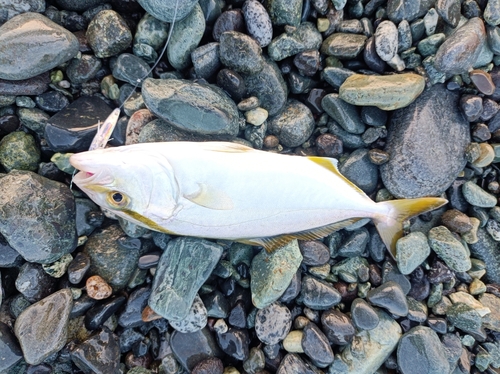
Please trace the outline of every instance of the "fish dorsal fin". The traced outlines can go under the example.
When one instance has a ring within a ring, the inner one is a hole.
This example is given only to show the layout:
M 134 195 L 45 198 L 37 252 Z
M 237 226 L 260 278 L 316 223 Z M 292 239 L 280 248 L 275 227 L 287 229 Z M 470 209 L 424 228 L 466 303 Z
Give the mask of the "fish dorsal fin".
M 313 240 L 325 237 L 335 231 L 337 231 L 354 223 L 362 218 L 350 218 L 352 219 L 345 220 L 309 230 L 288 234 L 281 235 L 270 237 L 237 240 L 246 244 L 265 247 L 266 251 L 271 252 L 285 245 L 294 239 L 305 240 Z
M 209 151 L 229 153 L 242 153 L 252 151 L 254 151 L 254 149 L 250 147 L 241 144 L 228 142 L 205 142 L 207 143 L 202 143 L 205 149 Z
M 361 194 L 365 196 L 365 192 L 360 189 L 360 188 L 350 181 L 344 176 L 342 175 L 338 169 L 338 160 L 331 158 L 324 157 L 308 156 L 307 158 L 313 162 L 323 167 L 332 172 L 342 179 L 354 189 Z
M 185 198 L 194 203 L 203 207 L 215 210 L 229 210 L 233 209 L 234 205 L 232 199 L 228 195 L 223 192 L 208 185 L 203 183 L 198 183 L 199 189 L 194 193 L 184 196 Z

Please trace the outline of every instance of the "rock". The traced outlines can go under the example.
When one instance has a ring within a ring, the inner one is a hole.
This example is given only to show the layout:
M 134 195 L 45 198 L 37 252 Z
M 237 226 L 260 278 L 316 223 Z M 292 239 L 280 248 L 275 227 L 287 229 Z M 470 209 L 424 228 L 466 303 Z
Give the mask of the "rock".
M 322 99 L 321 104 L 322 107 L 328 115 L 340 124 L 345 131 L 354 134 L 361 134 L 365 131 L 366 127 L 362 121 L 356 107 L 340 99 L 339 94 L 332 93 L 327 95 Z
M 498 250 L 498 243 L 492 239 L 485 229 L 479 228 L 477 231 L 477 241 L 474 243 L 469 245 L 472 257 L 482 260 L 486 265 L 486 278 L 489 282 L 496 283 L 500 283 L 500 253 Z
M 453 182 L 466 163 L 464 151 L 470 140 L 469 125 L 458 108 L 458 93 L 450 92 L 442 85 L 434 85 L 407 107 L 394 112 L 388 133 L 386 151 L 390 153 L 391 159 L 380 167 L 381 176 L 385 186 L 393 195 L 402 198 L 413 198 L 425 196 L 439 195 L 445 191 Z M 445 121 L 449 124 L 445 128 L 433 125 Z
M 48 90 L 49 85 L 50 81 L 50 77 L 48 73 L 43 73 L 34 77 L 26 79 L 13 81 L 10 80 L 0 79 L 0 95 L 13 95 L 17 96 L 22 95 L 38 95 Z
M 115 62 L 112 72 L 114 77 L 119 80 L 124 81 L 133 85 L 137 84 L 141 86 L 143 77 L 148 77 L 152 74 L 148 74 L 150 68 L 148 64 L 142 59 L 132 54 L 128 53 L 123 53 L 118 56 Z
M 90 8 L 98 5 L 102 3 L 102 1 L 100 0 L 56 0 L 57 4 L 63 9 L 71 11 L 82 12 L 89 9 Z
M 465 73 L 474 66 L 480 54 L 486 39 L 486 31 L 483 22 L 480 18 L 475 17 L 470 19 L 462 26 L 456 29 L 445 41 L 439 48 L 435 57 L 435 66 L 437 70 L 449 74 L 458 74 Z
M 493 208 L 497 203 L 497 198 L 493 195 L 489 193 L 482 189 L 482 188 L 472 181 L 468 181 L 463 184 L 462 188 L 462 192 L 465 199 L 471 205 L 483 208 Z
M 32 78 L 53 68 L 73 58 L 78 52 L 78 40 L 72 33 L 38 13 L 27 12 L 15 16 L 0 27 L 0 78 L 10 80 L 22 80 Z
M 112 293 L 112 289 L 99 275 L 95 275 L 88 278 L 86 282 L 86 290 L 88 295 L 92 298 L 98 300 L 104 299 L 109 297 Z
M 226 31 L 220 37 L 220 60 L 223 65 L 237 72 L 247 74 L 255 74 L 260 72 L 264 66 L 264 59 L 262 56 L 262 49 L 254 39 L 242 33 L 235 31 Z
M 31 172 L 23 171 L 13 171 L 6 176 L 0 179 L 0 232 L 12 247 L 28 261 L 42 263 L 50 263 L 57 260 L 67 253 L 71 252 L 76 246 L 75 211 L 73 196 L 67 186 L 40 176 Z M 12 217 L 16 217 L 16 223 L 12 222 Z
M 329 283 L 322 281 L 310 276 L 306 276 L 302 279 L 301 296 L 304 304 L 308 307 L 315 310 L 326 310 L 340 303 L 342 297 L 340 293 Z
M 302 346 L 305 354 L 310 358 L 314 365 L 320 368 L 325 368 L 333 362 L 334 356 L 332 349 L 325 334 L 319 329 L 317 325 L 310 321 L 303 329 Z
M 46 358 L 62 349 L 66 343 L 68 322 L 71 309 L 73 305 L 73 300 L 71 291 L 67 288 L 59 291 L 30 306 L 22 312 L 16 320 L 14 330 L 15 334 L 19 341 L 22 349 L 25 361 L 32 365 L 36 365 L 44 361 Z M 37 320 L 37 324 L 32 322 Z
M 352 59 L 356 57 L 360 54 L 364 47 L 367 37 L 363 35 L 356 34 L 340 33 L 334 33 L 326 38 L 323 42 L 321 46 L 321 52 L 327 55 L 336 57 L 340 59 Z
M 459 292 L 454 292 L 448 295 L 452 303 L 463 303 L 469 306 L 478 312 L 481 317 L 485 317 L 491 313 L 491 309 L 481 304 L 475 297 L 468 293 L 461 291 L 457 291 Z
M 249 35 L 255 39 L 261 47 L 265 47 L 272 41 L 273 30 L 271 20 L 266 10 L 262 4 L 256 0 L 249 0 L 244 3 L 242 9 Z
M 223 361 L 216 357 L 209 357 L 198 364 L 194 367 L 191 373 L 194 374 L 223 374 L 224 368 Z
M 356 333 L 356 328 L 351 319 L 345 314 L 336 309 L 331 308 L 323 312 L 321 316 L 321 324 L 324 332 L 329 341 L 333 344 L 343 346 L 351 343 L 353 338 Z M 377 317 L 377 325 L 378 323 L 378 315 Z
M 120 346 L 118 337 L 108 329 L 106 327 L 76 346 L 71 353 L 71 358 L 74 364 L 84 372 L 91 372 L 99 374 L 113 373 L 117 371 L 120 365 Z
M 36 171 L 38 164 L 40 161 L 40 152 L 36 145 L 35 141 L 32 135 L 26 133 L 21 131 L 17 131 L 9 134 L 2 138 L 0 142 L 0 163 L 8 173 L 9 172 L 14 169 L 32 171 Z
M 304 143 L 311 135 L 315 126 L 315 122 L 311 111 L 307 106 L 296 100 L 289 99 L 283 109 L 280 113 L 269 120 L 268 127 L 270 133 L 277 136 L 281 144 L 288 147 L 296 147 Z
M 212 333 L 206 327 L 205 329 L 190 333 L 180 333 L 176 331 L 173 332 L 170 339 L 170 345 L 173 353 L 178 362 L 187 370 L 189 371 L 193 370 L 196 365 L 210 357 L 222 357 L 222 353 L 215 340 Z
M 239 130 L 239 117 L 237 108 L 233 101 L 218 87 L 207 84 L 200 84 L 189 81 L 177 79 L 155 79 L 147 78 L 143 84 L 142 93 L 144 100 L 150 111 L 159 117 L 171 123 L 180 129 L 203 135 L 222 135 L 235 136 Z
M 272 22 L 274 26 L 283 26 L 288 25 L 296 27 L 299 27 L 301 22 L 302 4 L 303 4 L 301 0 L 272 0 L 267 3 L 267 9 L 271 18 Z
M 365 300 L 360 298 L 356 298 L 351 305 L 351 316 L 355 326 L 359 329 L 364 330 L 372 330 L 378 326 L 379 322 L 379 317 L 375 309 L 368 304 Z
M 33 303 L 37 302 L 51 294 L 56 289 L 55 280 L 47 274 L 39 264 L 31 263 L 23 263 L 19 270 L 19 273 L 15 281 L 15 287 L 24 297 L 28 302 Z
M 339 167 L 339 172 L 367 194 L 374 192 L 378 182 L 379 176 L 378 167 L 369 160 L 367 148 L 360 148 L 352 152 Z M 369 239 L 369 235 L 366 235 L 366 243 Z M 363 251 L 364 247 L 360 250 Z
M 245 33 L 246 27 L 243 15 L 241 9 L 231 9 L 223 12 L 218 18 L 213 27 L 212 35 L 215 41 L 219 42 L 222 34 L 227 31 L 236 31 L 240 33 Z
M 375 48 L 377 53 L 382 60 L 388 62 L 392 60 L 397 54 L 398 46 L 398 31 L 396 26 L 393 22 L 389 21 L 382 21 L 377 27 L 374 35 L 375 37 Z
M 197 331 L 203 329 L 207 324 L 207 311 L 201 299 L 197 294 L 195 297 L 186 317 L 181 320 L 177 321 L 170 321 L 170 325 L 177 331 L 184 333 L 189 333 Z
M 367 295 L 368 301 L 374 305 L 382 307 L 386 309 L 391 313 L 400 316 L 405 317 L 408 313 L 408 306 L 407 302 L 406 297 L 400 285 L 393 281 L 387 281 L 380 286 L 376 288 L 369 291 Z
M 286 58 L 308 50 L 317 50 L 321 45 L 322 39 L 321 35 L 313 24 L 308 22 L 304 22 L 290 33 L 284 33 L 274 39 L 268 46 L 268 53 L 270 58 L 275 61 L 280 61 Z
M 339 93 L 339 97 L 343 100 L 351 104 L 361 106 L 375 106 L 384 110 L 393 110 L 405 107 L 412 103 L 423 91 L 425 87 L 425 79 L 420 75 L 409 73 L 400 74 L 380 76 L 376 75 L 367 75 L 355 74 L 348 77 L 340 87 Z
M 126 300 L 125 296 L 114 295 L 114 296 L 92 306 L 85 314 L 84 322 L 86 330 L 95 330 L 103 326 L 107 320 L 117 312 L 125 304 Z
M 396 259 L 400 272 L 405 275 L 412 273 L 416 268 L 426 260 L 430 253 L 430 248 L 425 234 L 418 232 L 413 232 L 408 235 L 399 239 L 396 244 Z
M 460 272 L 468 271 L 471 267 L 470 256 L 468 251 L 461 242 L 456 239 L 446 227 L 442 226 L 432 228 L 429 232 L 429 244 L 432 249 L 446 264 L 449 268 L 455 271 Z
M 295 373 L 308 374 L 314 374 L 318 371 L 313 369 L 310 365 L 305 363 L 300 357 L 299 355 L 293 353 L 289 353 L 282 360 L 276 373 L 279 374 L 291 374 Z
M 170 23 L 175 20 L 176 21 L 184 19 L 191 12 L 193 8 L 197 5 L 198 1 L 194 0 L 181 1 L 177 2 L 173 1 L 151 0 L 138 0 L 138 3 L 150 14 L 162 21 Z
M 438 336 L 432 329 L 422 326 L 418 326 L 413 328 L 403 335 L 398 345 L 397 353 L 398 365 L 403 374 L 408 374 L 424 372 L 431 374 L 435 374 L 448 373 L 450 369 L 449 364 Z
M 221 66 L 220 57 L 220 49 L 219 43 L 212 43 L 206 44 L 195 49 L 191 54 L 191 58 L 196 75 L 201 78 L 208 79 L 214 75 L 219 71 Z
M 462 330 L 467 333 L 471 332 L 473 333 L 481 327 L 482 320 L 480 314 L 474 309 L 466 304 L 462 303 L 454 303 L 446 309 L 446 315 L 450 323 L 454 326 Z
M 1 322 L 0 323 L 0 371 L 7 372 L 14 367 L 17 363 L 21 361 L 23 357 L 22 351 L 16 339 L 9 328 L 5 323 Z
M 291 281 L 298 269 L 302 260 L 302 256 L 297 241 L 293 240 L 288 244 L 270 253 L 262 251 L 253 258 L 250 269 L 252 301 L 257 308 L 262 309 L 278 300 L 288 287 Z
M 224 353 L 236 360 L 243 361 L 247 360 L 249 356 L 249 341 L 250 341 L 247 330 L 241 330 L 233 328 L 229 328 L 227 332 L 216 334 L 218 344 Z
M 500 22 L 500 2 L 497 0 L 489 0 L 487 3 L 486 7 L 483 14 L 484 19 L 489 25 L 493 26 L 497 26 Z
M 490 293 L 484 293 L 479 296 L 479 302 L 485 307 L 490 309 L 491 313 L 487 314 L 482 317 L 482 322 L 484 327 L 494 331 L 500 332 L 500 298 Z
M 132 41 L 132 35 L 124 19 L 116 12 L 112 10 L 103 10 L 96 15 L 89 24 L 86 34 L 86 38 L 96 57 L 101 58 L 110 57 L 116 55 L 125 50 L 129 47 Z
M 411 22 L 417 18 L 425 15 L 430 7 L 434 4 L 434 1 L 424 0 L 417 0 L 410 3 L 403 0 L 389 0 L 387 6 L 387 15 L 389 19 L 395 23 L 398 23 L 405 19 Z
M 208 278 L 218 261 L 222 253 L 222 247 L 209 241 L 192 238 L 182 237 L 170 241 L 167 248 L 163 253 L 156 270 L 155 277 L 152 287 L 152 291 L 148 305 L 156 312 L 168 320 L 175 321 L 181 321 L 187 316 L 199 289 Z
M 264 343 L 270 345 L 277 344 L 285 338 L 289 332 L 292 324 L 292 317 L 288 308 L 280 303 L 275 302 L 262 309 L 258 309 L 255 319 L 255 331 L 259 340 Z

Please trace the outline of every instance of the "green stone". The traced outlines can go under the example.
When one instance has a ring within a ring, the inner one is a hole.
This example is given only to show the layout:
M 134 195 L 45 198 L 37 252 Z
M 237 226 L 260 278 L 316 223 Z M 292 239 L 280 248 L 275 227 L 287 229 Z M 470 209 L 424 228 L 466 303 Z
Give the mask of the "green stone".
M 438 33 L 430 36 L 420 41 L 417 46 L 418 50 L 423 57 L 427 57 L 436 53 L 439 47 L 444 41 L 446 38 L 445 34 Z
M 267 2 L 267 9 L 269 13 L 271 19 L 274 26 L 284 26 L 289 25 L 298 27 L 301 23 L 302 6 L 303 0 L 271 0 Z
M 362 267 L 368 267 L 368 263 L 366 259 L 362 257 L 358 256 L 356 257 L 348 258 L 339 262 L 332 267 L 332 273 L 339 276 L 343 280 L 348 283 L 352 283 L 357 282 L 358 276 L 358 270 Z
M 462 303 L 467 305 L 477 311 L 480 316 L 483 317 L 491 313 L 491 310 L 483 305 L 475 298 L 472 295 L 462 291 L 458 291 L 450 294 L 449 297 L 453 303 Z
M 364 47 L 367 37 L 363 35 L 356 34 L 342 33 L 334 33 L 324 40 L 321 46 L 321 52 L 327 55 L 336 57 L 342 59 L 351 59 L 356 57 L 360 54 Z
M 293 31 L 288 33 L 284 33 L 272 40 L 268 47 L 268 53 L 270 58 L 275 61 L 280 61 L 288 57 L 290 57 L 307 50 L 316 49 L 316 50 L 320 47 L 322 39 L 321 35 L 313 24 L 308 22 L 304 22 Z
M 420 264 L 426 260 L 430 253 L 430 248 L 425 234 L 418 232 L 413 232 L 408 235 L 399 239 L 396 244 L 396 259 L 398 267 L 401 273 L 407 275 L 413 272 Z
M 20 122 L 25 126 L 39 135 L 43 137 L 45 132 L 45 128 L 50 115 L 41 110 L 37 108 L 19 108 L 17 112 L 19 117 Z
M 488 293 L 483 293 L 479 298 L 479 302 L 485 307 L 490 309 L 491 313 L 484 316 L 482 320 L 483 326 L 491 330 L 495 331 L 500 332 L 500 298 L 492 294 Z
M 51 158 L 50 160 L 58 167 L 58 169 L 68 174 L 73 174 L 76 170 L 69 162 L 69 160 L 70 156 L 74 154 L 72 153 L 55 153 Z
M 251 282 L 252 302 L 257 308 L 261 309 L 278 300 L 287 288 L 300 265 L 302 261 L 302 256 L 297 241 L 294 240 L 270 253 L 263 250 L 254 257 L 250 268 Z
M 252 246 L 246 244 L 233 242 L 228 250 L 229 260 L 234 267 L 242 263 L 243 263 L 249 267 L 251 266 L 251 263 L 254 256 L 254 250 Z
M 480 314 L 474 309 L 466 304 L 462 303 L 456 303 L 446 309 L 446 315 L 449 322 L 454 326 L 466 332 L 470 331 L 474 331 L 480 328 L 482 322 Z
M 474 206 L 485 208 L 490 208 L 494 207 L 497 203 L 497 198 L 493 195 L 487 192 L 472 181 L 466 181 L 462 186 L 462 192 L 464 197 L 467 202 Z
M 449 268 L 455 271 L 460 272 L 468 271 L 471 267 L 470 254 L 467 248 L 458 240 L 452 234 L 444 225 L 432 228 L 429 232 L 429 244 L 432 249 L 446 264 Z
M 38 163 L 40 162 L 40 152 L 32 135 L 20 131 L 7 134 L 0 142 L 0 163 L 8 172 L 14 169 L 21 170 L 35 171 L 38 167 Z
M 429 308 L 433 308 L 441 299 L 442 297 L 443 285 L 442 283 L 438 283 L 436 284 L 432 284 L 429 296 L 427 300 L 427 305 Z
M 49 264 L 42 264 L 42 267 L 46 273 L 55 278 L 60 278 L 65 274 L 67 269 L 68 269 L 70 263 L 73 259 L 72 255 L 70 254 L 64 254 L 60 259 L 53 263 Z

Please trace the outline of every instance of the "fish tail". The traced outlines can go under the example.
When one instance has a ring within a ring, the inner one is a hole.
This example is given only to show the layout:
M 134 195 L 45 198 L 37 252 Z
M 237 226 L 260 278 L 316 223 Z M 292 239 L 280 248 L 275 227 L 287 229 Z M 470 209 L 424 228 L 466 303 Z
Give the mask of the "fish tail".
M 396 255 L 396 241 L 403 236 L 403 222 L 415 216 L 438 208 L 449 202 L 445 198 L 425 197 L 424 198 L 392 200 L 378 203 L 378 205 L 384 213 L 379 213 L 374 216 L 373 221 L 382 240 L 394 258 Z

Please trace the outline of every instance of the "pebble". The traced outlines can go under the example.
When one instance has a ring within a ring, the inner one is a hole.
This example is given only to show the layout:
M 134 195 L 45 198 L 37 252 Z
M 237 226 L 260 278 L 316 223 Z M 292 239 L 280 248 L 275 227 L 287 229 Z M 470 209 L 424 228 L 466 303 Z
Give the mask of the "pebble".
M 294 373 L 309 374 L 315 374 L 318 372 L 312 369 L 310 365 L 306 364 L 300 357 L 300 356 L 294 353 L 288 353 L 282 360 L 275 374 L 290 374 Z
M 446 309 L 446 315 L 448 320 L 450 324 L 462 330 L 467 333 L 473 332 L 480 328 L 482 322 L 480 314 L 474 309 L 466 304 L 462 303 L 454 303 Z
M 312 309 L 319 310 L 326 310 L 340 303 L 342 296 L 333 286 L 328 283 L 321 281 L 309 276 L 305 276 L 302 280 L 302 283 L 300 295 L 303 300 L 304 305 Z
M 103 10 L 96 15 L 89 24 L 86 34 L 86 38 L 96 57 L 101 58 L 110 57 L 116 55 L 125 50 L 129 47 L 132 41 L 132 35 L 124 19 L 116 12 L 112 10 Z
M 336 57 L 340 59 L 352 59 L 358 56 L 362 51 L 366 41 L 367 37 L 363 35 L 356 34 L 340 33 L 334 33 L 328 37 L 324 40 L 321 46 L 321 52 L 327 55 Z
M 168 23 L 161 21 L 158 16 L 157 12 L 155 12 L 156 17 L 146 12 L 137 25 L 137 29 L 134 35 L 133 44 L 134 42 L 134 48 L 139 45 L 145 45 L 149 46 L 155 50 L 159 50 L 164 44 L 168 36 Z
M 320 368 L 325 368 L 331 364 L 334 360 L 334 355 L 332 349 L 328 340 L 324 333 L 319 329 L 317 325 L 310 321 L 303 329 L 302 342 L 302 347 L 305 353 L 311 360 L 314 365 Z
M 159 0 L 138 0 L 138 2 L 149 14 L 153 15 L 162 21 L 170 23 L 175 20 L 176 21 L 184 19 L 192 10 L 198 3 L 196 0 L 188 0 L 180 2 L 166 2 Z
M 367 299 L 374 305 L 382 307 L 386 309 L 391 313 L 400 316 L 405 317 L 408 313 L 408 304 L 403 290 L 399 284 L 393 281 L 387 281 L 380 286 L 376 288 L 369 291 L 367 295 Z
M 150 69 L 148 64 L 142 59 L 132 54 L 128 53 L 123 53 L 119 55 L 114 64 L 112 72 L 114 77 L 119 80 L 127 82 L 133 85 L 137 84 L 140 86 L 144 77 L 149 77 L 150 75 L 148 73 Z
M 489 73 L 485 72 L 482 70 L 476 69 L 478 70 L 473 70 L 469 72 L 469 76 L 475 87 L 482 93 L 486 95 L 492 95 L 495 90 L 495 86 Z
M 93 299 L 100 300 L 108 298 L 112 293 L 112 288 L 106 283 L 104 279 L 97 275 L 95 275 L 88 278 L 86 282 L 86 290 L 88 295 Z
M 287 289 L 291 281 L 295 275 L 302 261 L 302 256 L 297 242 L 295 240 L 277 250 L 270 253 L 262 251 L 253 258 L 250 269 L 252 300 L 253 305 L 260 309 L 262 309 L 276 301 L 280 298 Z
M 396 26 L 393 22 L 389 21 L 382 21 L 377 27 L 375 34 L 375 48 L 377 53 L 382 60 L 387 62 L 391 60 L 396 56 L 398 48 L 398 31 Z
M 355 106 L 346 102 L 339 97 L 339 94 L 332 93 L 325 96 L 322 100 L 321 104 L 326 113 L 340 125 L 346 131 L 352 134 L 361 134 L 365 131 L 366 127 L 362 121 L 360 116 Z
M 396 261 L 399 269 L 402 274 L 407 275 L 411 273 L 421 264 L 426 260 L 430 253 L 430 248 L 425 234 L 418 232 L 413 232 L 399 239 L 396 244 Z
M 290 353 L 304 353 L 304 351 L 302 347 L 302 342 L 303 332 L 300 330 L 293 330 L 286 336 L 282 343 L 285 350 Z
M 351 312 L 352 320 L 354 324 L 358 329 L 363 330 L 372 330 L 378 326 L 379 322 L 379 317 L 374 308 L 369 305 L 365 300 L 360 298 L 356 298 L 351 305 Z
M 493 195 L 487 192 L 480 187 L 475 183 L 471 181 L 466 181 L 462 186 L 462 192 L 465 199 L 469 204 L 479 207 L 486 208 L 490 208 L 494 207 L 497 203 L 497 198 Z
M 351 343 L 356 332 L 354 321 L 345 314 L 336 309 L 330 308 L 322 313 L 321 318 L 321 323 L 324 333 L 330 342 L 334 344 L 343 346 Z
M 7 372 L 14 367 L 17 363 L 21 361 L 23 357 L 23 354 L 19 344 L 8 326 L 4 323 L 0 322 L 0 363 L 0 371 Z
M 228 355 L 233 358 L 240 361 L 244 361 L 248 359 L 249 355 L 249 338 L 247 330 L 242 330 L 231 328 L 229 328 L 227 332 L 223 333 L 216 333 L 217 342 L 222 351 Z
M 302 263 L 309 266 L 320 266 L 326 264 L 330 258 L 329 250 L 327 246 L 321 242 L 317 240 L 311 241 L 304 241 L 300 240 L 298 242 L 301 253 L 303 258 Z
M 220 38 L 220 60 L 223 65 L 239 73 L 254 74 L 258 73 L 264 68 L 264 60 L 261 48 L 255 40 L 245 34 L 235 31 L 227 31 L 222 34 Z
M 309 50 L 317 50 L 321 46 L 322 40 L 321 35 L 313 24 L 308 22 L 305 22 L 290 32 L 286 32 L 275 38 L 271 42 L 268 46 L 268 54 L 271 59 L 275 61 L 281 61 L 288 57 L 290 57 Z
M 61 278 L 66 272 L 69 265 L 73 258 L 71 254 L 64 254 L 60 259 L 56 261 L 51 264 L 43 264 L 42 267 L 44 271 L 52 277 L 55 278 Z
M 497 0 L 489 0 L 484 10 L 483 16 L 485 21 L 490 25 L 495 26 L 499 24 L 500 24 L 500 2 Z
M 315 125 L 314 119 L 311 110 L 305 105 L 298 101 L 290 98 L 279 114 L 269 119 L 268 128 L 270 133 L 277 136 L 281 144 L 288 147 L 295 147 L 304 143 L 311 135 L 314 129 Z
M 268 11 L 274 26 L 283 26 L 288 25 L 292 26 L 299 27 L 301 21 L 302 5 L 302 1 L 298 0 L 272 0 L 267 3 L 267 11 Z
M 70 32 L 39 13 L 28 12 L 17 15 L 5 23 L 0 28 L 0 48 L 3 52 L 0 56 L 0 63 L 1 68 L 0 78 L 8 80 L 22 80 L 32 78 L 49 70 L 73 58 L 78 53 L 78 42 L 75 36 Z M 21 60 L 18 56 L 22 56 Z
M 168 320 L 176 322 L 185 319 L 189 313 L 199 289 L 206 280 L 214 268 L 222 253 L 222 247 L 209 241 L 192 238 L 182 237 L 170 241 L 167 248 L 164 252 L 157 267 L 151 293 L 148 304 L 154 311 Z M 190 269 L 189 274 L 184 274 L 185 269 Z
M 423 91 L 425 87 L 425 80 L 420 76 L 416 74 L 407 73 L 402 74 L 382 76 L 354 74 L 348 77 L 340 87 L 339 96 L 342 100 L 346 101 L 351 104 L 361 106 L 375 106 L 384 110 L 393 110 L 405 107 L 414 101 Z
M 32 135 L 26 133 L 21 131 L 16 131 L 7 135 L 0 140 L 0 163 L 4 168 L 8 172 L 15 169 L 21 170 L 34 171 L 36 170 L 40 161 L 40 152 Z
M 275 302 L 257 311 L 255 322 L 255 331 L 259 340 L 264 343 L 270 345 L 277 344 L 286 338 L 285 337 L 289 334 L 292 323 L 292 317 L 288 308 L 277 302 Z
M 219 358 L 215 357 L 209 357 L 196 365 L 191 372 L 193 374 L 223 374 L 224 369 L 223 362 Z
M 193 50 L 191 54 L 191 58 L 196 75 L 201 78 L 208 79 L 218 72 L 221 66 L 220 57 L 219 43 L 210 43 L 199 47 Z
M 248 0 L 243 4 L 242 10 L 248 32 L 258 43 L 261 47 L 265 47 L 272 41 L 273 31 L 271 20 L 268 13 L 262 4 L 255 0 Z
M 490 309 L 491 313 L 482 316 L 482 322 L 484 327 L 494 331 L 500 332 L 500 298 L 490 293 L 484 293 L 479 296 L 479 302 L 486 308 Z
M 219 42 L 222 34 L 227 31 L 236 31 L 241 33 L 245 32 L 246 27 L 243 15 L 241 9 L 231 9 L 223 12 L 218 18 L 213 27 L 212 35 L 215 41 Z
M 458 233 L 463 234 L 470 231 L 473 227 L 471 220 L 467 215 L 456 209 L 447 210 L 442 216 L 441 220 L 444 226 L 445 226 L 450 230 Z
M 459 292 L 454 292 L 449 295 L 450 300 L 454 303 L 463 303 L 469 306 L 478 312 L 481 317 L 483 317 L 491 313 L 490 308 L 484 306 L 475 298 L 471 294 L 461 291 L 457 291 Z
M 197 331 L 203 329 L 207 324 L 207 311 L 199 295 L 195 295 L 194 301 L 189 309 L 186 317 L 181 320 L 177 321 L 170 321 L 170 325 L 177 331 L 184 333 L 188 333 Z
M 461 14 L 461 5 L 459 1 L 455 0 L 440 0 L 435 3 L 436 10 L 440 17 L 449 25 L 455 29 L 458 25 L 460 20 Z M 465 18 L 470 18 L 469 16 Z
M 117 371 L 120 365 L 120 346 L 118 337 L 106 327 L 105 327 L 96 334 L 93 335 L 78 345 L 72 350 L 70 355 L 72 360 L 78 368 L 85 372 L 92 372 L 98 374 L 112 373 Z
M 66 73 L 69 79 L 72 83 L 76 85 L 84 83 L 96 77 L 102 66 L 102 60 L 92 55 L 82 55 L 81 58 L 73 58 L 66 69 Z
M 50 77 L 48 73 L 42 73 L 31 78 L 19 80 L 11 81 L 13 80 L 0 79 L 0 95 L 38 95 L 44 93 L 48 88 L 50 81 Z
M 145 324 L 142 319 L 142 311 L 146 308 L 149 297 L 151 293 L 151 289 L 147 287 L 136 288 L 133 292 L 131 292 L 124 310 L 120 314 L 118 320 L 118 324 L 123 327 L 127 328 L 139 327 Z
M 214 337 L 207 328 L 204 328 L 195 332 L 189 333 L 180 333 L 175 331 L 171 334 L 170 341 L 170 345 L 173 353 L 176 359 L 182 366 L 186 370 L 190 371 L 201 362 L 211 357 L 222 357 L 222 353 L 216 342 Z
M 378 167 L 370 161 L 368 154 L 370 152 L 365 148 L 360 148 L 352 152 L 339 167 L 340 173 L 348 179 L 367 194 L 374 192 L 378 182 L 379 176 Z M 363 235 L 355 237 L 358 238 L 351 243 L 347 242 L 344 246 L 344 251 L 340 250 L 340 255 L 347 256 L 341 252 L 348 253 L 352 250 L 346 248 L 348 245 L 357 247 L 357 253 L 358 252 L 362 253 L 369 239 L 368 233 L 367 232 Z M 351 252 L 354 256 L 356 252 Z
M 468 251 L 461 242 L 457 240 L 447 228 L 443 226 L 433 227 L 429 232 L 429 244 L 432 249 L 446 264 L 449 268 L 457 272 L 466 271 L 471 268 L 471 264 Z
M 207 84 L 200 84 L 185 80 L 177 79 L 154 79 L 148 78 L 143 82 L 142 93 L 145 104 L 152 113 L 169 122 L 178 128 L 202 135 L 236 135 L 239 129 L 239 117 L 236 105 L 220 88 Z
M 464 153 L 456 148 L 459 143 L 462 150 L 470 143 L 469 125 L 457 107 L 458 99 L 458 93 L 450 92 L 442 85 L 437 84 L 425 91 L 410 105 L 394 112 L 388 132 L 386 150 L 391 156 L 390 160 L 380 167 L 381 176 L 385 186 L 394 196 L 405 198 L 414 198 L 424 196 L 438 196 L 448 188 L 465 165 Z M 448 124 L 447 129 L 431 125 L 446 120 Z M 414 131 L 418 131 L 419 137 L 411 136 Z M 432 157 L 428 157 L 428 149 L 432 149 Z
M 399 369 L 405 374 L 419 373 L 423 371 L 430 374 L 446 373 L 450 371 L 449 364 L 438 336 L 431 328 L 423 326 L 418 326 L 413 328 L 403 335 L 398 345 L 397 351 L 398 365 Z
M 62 349 L 66 343 L 67 335 L 67 329 L 70 311 L 73 305 L 73 298 L 70 290 L 66 288 L 50 295 L 25 309 L 16 320 L 14 328 L 14 332 L 21 346 L 23 352 L 24 360 L 29 364 L 36 365 L 42 362 L 48 357 Z M 36 321 L 39 323 L 32 323 Z

